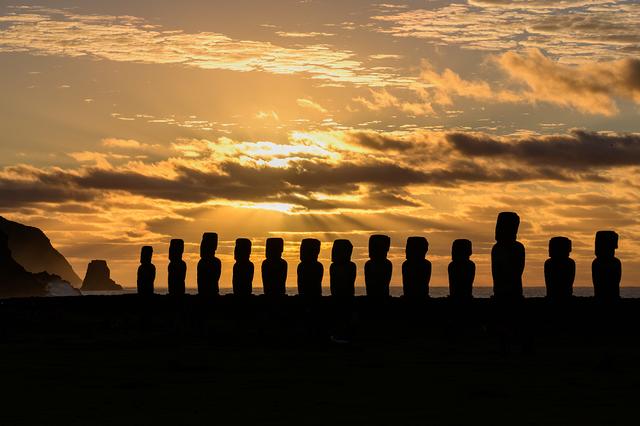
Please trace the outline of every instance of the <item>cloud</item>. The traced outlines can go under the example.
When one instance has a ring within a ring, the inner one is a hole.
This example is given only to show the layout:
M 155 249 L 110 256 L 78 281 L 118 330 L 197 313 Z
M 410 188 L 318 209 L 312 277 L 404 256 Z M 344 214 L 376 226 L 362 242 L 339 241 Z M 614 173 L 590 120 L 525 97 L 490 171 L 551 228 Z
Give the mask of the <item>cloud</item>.
M 65 10 L 22 7 L 0 18 L 5 25 L 0 29 L 0 52 L 25 52 L 37 55 L 50 55 L 68 57 L 89 57 L 113 61 L 155 64 L 176 64 L 204 69 L 228 70 L 242 72 L 256 71 L 287 75 L 292 74 L 303 74 L 315 79 L 339 84 L 346 83 L 370 86 L 403 85 L 408 80 L 389 71 L 366 69 L 351 51 L 335 49 L 325 44 L 316 44 L 294 47 L 283 47 L 264 41 L 234 39 L 223 34 L 211 32 L 188 33 L 180 30 L 167 30 L 136 17 L 100 15 L 84 15 Z
M 328 111 L 323 107 L 319 104 L 310 99 L 302 98 L 301 99 L 297 99 L 297 105 L 303 108 L 312 109 L 318 112 L 323 113 L 327 113 Z
M 595 170 L 614 167 L 635 166 L 640 166 L 640 134 L 611 134 L 590 132 L 575 130 L 566 135 L 534 136 L 522 139 L 514 138 L 501 138 L 484 134 L 452 133 L 447 135 L 447 139 L 456 150 L 470 157 L 508 158 L 527 165 L 557 167 L 574 171 L 582 171 Z
M 371 110 L 376 111 L 391 108 L 395 108 L 407 113 L 414 115 L 431 115 L 435 112 L 429 102 L 422 100 L 415 102 L 406 101 L 402 100 L 385 89 L 377 90 L 369 89 L 370 98 L 361 97 L 357 97 L 352 100 Z M 422 93 L 420 90 L 418 93 Z
M 417 9 L 375 16 L 371 18 L 381 24 L 376 30 L 398 37 L 407 37 L 425 39 L 439 45 L 456 45 L 462 48 L 495 52 L 533 48 L 538 48 L 567 63 L 577 63 L 598 60 L 614 60 L 640 53 L 640 4 L 634 1 L 624 0 L 564 1 L 528 0 L 475 0 L 464 3 L 452 3 L 432 9 Z
M 402 100 L 386 89 L 371 90 L 371 98 L 358 97 L 354 100 L 372 110 L 380 110 L 386 108 L 395 108 L 409 113 L 413 110 L 435 114 L 434 106 L 447 107 L 455 104 L 454 97 L 464 98 L 487 102 L 508 103 L 536 103 L 541 102 L 574 109 L 582 113 L 612 116 L 618 112 L 617 99 L 625 99 L 640 104 L 640 59 L 628 58 L 612 61 L 571 65 L 561 64 L 546 56 L 539 49 L 530 49 L 521 53 L 509 52 L 493 57 L 491 61 L 504 76 L 504 81 L 509 87 L 508 89 L 496 87 L 483 80 L 467 80 L 448 67 L 439 73 L 428 61 L 422 61 L 421 81 L 425 84 L 421 86 L 415 85 L 410 88 L 422 101 L 413 103 Z
M 101 141 L 102 145 L 108 148 L 120 148 L 130 150 L 138 150 L 144 148 L 144 145 L 136 140 L 130 139 L 105 138 Z
M 422 203 L 412 195 L 411 188 L 424 186 L 453 188 L 463 183 L 474 185 L 523 182 L 609 182 L 613 178 L 607 173 L 621 167 L 640 166 L 640 135 L 597 133 L 576 130 L 565 135 L 495 136 L 478 133 L 442 133 L 419 131 L 401 134 L 369 131 L 329 132 L 325 137 L 311 135 L 309 140 L 292 138 L 290 144 L 277 144 L 270 142 L 237 142 L 223 138 L 218 141 L 178 141 L 174 147 L 179 156 L 154 162 L 132 161 L 117 165 L 84 165 L 75 169 L 43 169 L 27 166 L 5 168 L 0 173 L 0 190 L 5 204 L 26 205 L 41 202 L 86 201 L 100 195 L 120 194 L 179 203 L 230 202 L 269 203 L 286 203 L 300 209 L 368 209 L 418 206 Z
M 498 63 L 511 79 L 525 84 L 528 89 L 521 95 L 534 101 L 544 101 L 559 105 L 573 107 L 583 112 L 594 114 L 613 115 L 617 112 L 615 97 L 625 98 L 640 103 L 640 59 L 627 58 L 614 61 L 568 66 L 560 64 L 543 55 L 539 50 L 533 49 L 521 54 L 509 51 L 497 59 Z

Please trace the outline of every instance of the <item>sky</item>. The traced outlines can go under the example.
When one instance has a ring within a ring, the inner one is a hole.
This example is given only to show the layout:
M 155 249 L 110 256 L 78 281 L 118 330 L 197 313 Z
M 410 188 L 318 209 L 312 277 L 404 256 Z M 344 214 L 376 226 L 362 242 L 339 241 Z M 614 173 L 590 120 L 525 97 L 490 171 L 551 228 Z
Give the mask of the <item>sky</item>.
M 322 240 L 321 260 L 325 265 L 327 287 L 331 242 L 339 237 L 351 239 L 358 268 L 357 286 L 362 286 L 369 234 L 386 233 L 392 238 L 393 284 L 400 284 L 406 238 L 415 234 L 428 237 L 433 268 L 432 286 L 446 286 L 451 242 L 459 237 L 473 240 L 477 286 L 490 286 L 490 256 L 496 216 L 501 211 L 517 211 L 521 218 L 519 238 L 527 248 L 524 286 L 544 286 L 542 270 L 550 237 L 566 236 L 572 239 L 578 286 L 589 286 L 595 231 L 610 228 L 620 233 L 618 256 L 623 262 L 623 286 L 640 285 L 640 4 L 634 0 L 422 0 L 418 1 L 238 0 L 232 2 L 147 0 L 1 2 L 0 6 L 0 215 L 42 228 L 82 278 L 91 259 L 107 259 L 116 282 L 134 286 L 141 245 L 154 245 L 158 287 L 166 287 L 167 244 L 172 237 L 186 241 L 187 285 L 193 288 L 202 232 L 218 232 L 220 240 L 217 256 L 223 261 L 222 287 L 229 287 L 235 237 L 252 238 L 254 264 L 262 262 L 266 237 L 284 237 L 290 287 L 294 286 L 300 239 L 310 237 Z

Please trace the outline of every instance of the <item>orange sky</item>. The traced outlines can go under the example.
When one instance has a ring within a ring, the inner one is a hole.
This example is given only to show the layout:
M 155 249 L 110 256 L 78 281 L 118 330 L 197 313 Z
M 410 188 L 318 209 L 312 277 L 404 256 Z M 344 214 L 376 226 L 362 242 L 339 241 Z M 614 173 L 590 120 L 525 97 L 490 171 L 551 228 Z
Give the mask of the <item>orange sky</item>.
M 640 85 L 640 4 L 630 0 L 508 0 L 348 2 L 311 0 L 299 1 L 175 2 L 171 1 L 100 2 L 5 2 L 0 8 L 0 130 L 0 215 L 42 228 L 82 277 L 90 259 L 107 259 L 117 282 L 133 286 L 140 245 L 153 244 L 159 273 L 157 286 L 164 287 L 168 241 L 173 237 L 186 239 L 188 265 L 195 269 L 201 232 L 219 232 L 223 274 L 221 286 L 229 287 L 234 238 L 247 236 L 254 241 L 254 262 L 261 262 L 265 237 L 282 235 L 286 240 L 285 256 L 294 274 L 300 239 L 311 235 L 323 240 L 321 258 L 327 266 L 330 246 L 335 238 L 351 238 L 360 267 L 366 259 L 366 240 L 372 232 L 391 235 L 396 285 L 407 235 L 427 235 L 434 269 L 432 285 L 445 285 L 451 240 L 472 238 L 478 267 L 476 285 L 489 285 L 489 256 L 496 214 L 503 210 L 516 210 L 522 218 L 520 237 L 527 247 L 526 286 L 543 285 L 542 267 L 549 238 L 561 234 L 572 239 L 578 268 L 577 285 L 589 286 L 594 231 L 611 228 L 619 232 L 624 285 L 636 285 L 640 276 L 639 237 Z M 195 277 L 190 270 L 187 284 L 195 287 Z

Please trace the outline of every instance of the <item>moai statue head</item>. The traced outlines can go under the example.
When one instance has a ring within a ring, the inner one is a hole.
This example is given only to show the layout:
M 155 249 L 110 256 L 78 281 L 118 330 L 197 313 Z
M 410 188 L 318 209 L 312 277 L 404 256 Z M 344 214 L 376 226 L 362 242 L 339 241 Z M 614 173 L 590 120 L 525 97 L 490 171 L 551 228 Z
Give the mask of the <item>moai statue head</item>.
M 615 251 L 618 247 L 618 234 L 613 231 L 599 231 L 596 233 L 595 244 L 595 253 L 596 257 L 615 257 Z
M 421 260 L 425 259 L 429 246 L 427 239 L 424 237 L 416 236 L 412 236 L 407 239 L 405 252 L 407 260 Z
M 549 240 L 549 258 L 568 258 L 572 250 L 572 243 L 570 239 L 565 237 L 557 236 L 559 237 L 554 237 Z
M 280 259 L 282 255 L 284 247 L 284 240 L 281 238 L 268 238 L 266 241 L 266 259 Z
M 469 259 L 472 254 L 472 242 L 467 239 L 457 239 L 453 241 L 452 246 L 451 252 L 453 260 L 464 260 Z
M 11 252 L 8 245 L 8 236 L 2 232 L 0 232 L 0 256 L 5 257 L 10 256 Z
M 217 249 L 218 243 L 218 233 L 208 232 L 203 234 L 200 247 L 200 253 L 201 257 L 207 257 L 215 255 Z
M 390 246 L 391 240 L 389 236 L 383 235 L 372 235 L 369 239 L 369 257 L 373 260 L 377 260 L 386 259 Z
M 353 250 L 353 245 L 349 240 L 343 239 L 338 239 L 333 242 L 331 257 L 331 261 L 335 263 L 350 262 Z
M 501 212 L 498 216 L 496 224 L 495 233 L 495 241 L 516 241 L 520 220 L 519 216 L 514 212 Z
M 234 251 L 234 259 L 237 261 L 249 261 L 250 257 L 252 244 L 250 239 L 244 238 L 237 238 L 236 241 Z
M 320 240 L 316 239 L 309 238 L 301 240 L 300 251 L 300 262 L 313 262 L 317 261 L 320 252 L 321 244 Z
M 151 246 L 144 246 L 141 248 L 140 257 L 140 263 L 143 264 L 151 264 L 152 260 L 153 251 L 153 247 Z
M 169 257 L 170 261 L 178 261 L 182 260 L 182 256 L 184 252 L 184 241 L 181 239 L 172 239 L 170 243 L 169 252 Z

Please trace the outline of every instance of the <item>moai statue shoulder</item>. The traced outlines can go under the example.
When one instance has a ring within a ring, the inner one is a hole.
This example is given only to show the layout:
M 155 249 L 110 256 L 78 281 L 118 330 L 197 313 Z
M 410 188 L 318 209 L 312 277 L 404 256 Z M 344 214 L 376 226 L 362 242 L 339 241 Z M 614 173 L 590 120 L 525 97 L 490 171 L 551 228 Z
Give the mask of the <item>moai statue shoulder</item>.
M 355 293 L 355 282 L 357 271 L 355 263 L 351 261 L 353 250 L 353 245 L 349 240 L 343 239 L 338 239 L 333 242 L 331 256 L 330 277 L 330 290 L 332 297 L 339 299 L 350 299 L 354 297 Z
M 197 282 L 198 294 L 204 296 L 214 296 L 219 294 L 219 281 L 221 274 L 221 261 L 215 255 L 218 245 L 218 234 L 213 232 L 203 233 L 200 249 L 200 259 L 197 266 Z
M 322 293 L 322 280 L 324 272 L 324 267 L 318 260 L 322 243 L 317 239 L 308 238 L 301 241 L 300 250 L 300 262 L 297 269 L 297 276 L 298 292 L 300 296 L 316 298 L 321 297 Z
M 621 261 L 615 255 L 615 251 L 618 247 L 618 242 L 619 238 L 617 233 L 613 231 L 597 231 L 595 241 L 595 259 L 592 264 L 592 277 L 594 289 L 594 295 L 596 299 L 604 301 L 618 299 L 620 296 L 620 285 L 622 273 Z
M 281 257 L 284 249 L 284 240 L 281 238 L 268 238 L 266 242 L 266 247 L 265 251 L 266 257 L 262 264 L 262 277 L 264 294 L 268 296 L 282 296 L 286 295 L 286 282 L 288 265 L 286 261 Z
M 372 235 L 369 240 L 369 259 L 365 264 L 365 283 L 367 296 L 375 298 L 384 298 L 389 296 L 389 287 L 392 275 L 392 263 L 387 257 L 391 242 L 390 237 L 383 235 Z
M 452 259 L 448 267 L 449 286 L 450 296 L 453 300 L 470 300 L 473 296 L 473 284 L 475 277 L 475 273 L 476 269 L 475 264 L 470 258 L 472 254 L 472 242 L 467 239 L 458 239 L 453 242 L 451 251 Z
M 576 268 L 575 261 L 569 257 L 572 250 L 572 244 L 571 240 L 565 237 L 552 237 L 549 242 L 549 258 L 545 261 L 544 268 L 544 273 L 547 299 L 555 301 L 562 301 L 570 299 L 573 294 L 573 286 L 575 278 Z
M 186 272 L 187 268 L 185 263 L 182 258 L 184 251 L 184 241 L 181 239 L 174 239 L 170 241 L 169 254 L 168 277 L 168 286 L 169 294 L 176 296 L 184 295 L 185 291 L 185 286 Z
M 250 261 L 251 249 L 252 247 L 251 240 L 244 238 L 238 238 L 236 241 L 234 251 L 234 256 L 235 262 L 233 268 L 232 286 L 234 295 L 243 296 L 248 296 L 252 294 L 252 285 L 254 274 L 254 264 Z
M 432 266 L 430 261 L 426 259 L 429 246 L 427 238 L 418 236 L 412 236 L 407 239 L 405 252 L 406 258 L 402 266 L 403 293 L 405 298 L 412 299 L 424 299 L 428 297 Z
M 523 245 L 517 241 L 517 234 L 520 222 L 519 216 L 513 212 L 502 212 L 498 216 L 495 233 L 496 242 L 492 248 L 491 257 L 494 296 L 499 299 L 519 299 L 523 297 L 522 275 L 524 271 L 525 263 L 525 250 Z
M 154 292 L 154 283 L 156 275 L 156 269 L 152 262 L 153 248 L 150 246 L 143 246 L 140 255 L 140 265 L 137 272 L 137 292 L 141 295 L 152 295 Z

